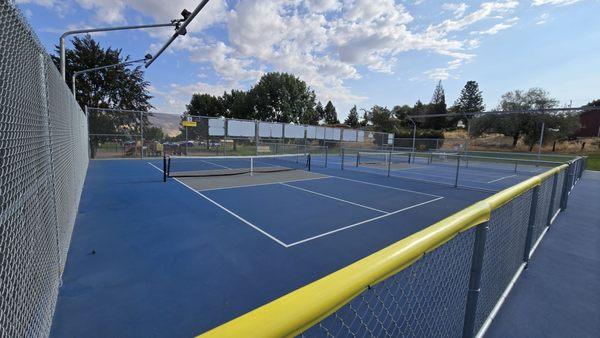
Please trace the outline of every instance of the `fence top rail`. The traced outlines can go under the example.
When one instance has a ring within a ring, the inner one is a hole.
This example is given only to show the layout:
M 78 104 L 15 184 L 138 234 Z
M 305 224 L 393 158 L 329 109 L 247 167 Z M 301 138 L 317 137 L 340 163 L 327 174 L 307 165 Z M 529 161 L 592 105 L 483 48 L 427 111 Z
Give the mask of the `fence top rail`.
M 298 335 L 319 322 L 352 300 L 367 288 L 376 284 L 412 265 L 427 253 L 432 251 L 449 241 L 458 234 L 490 220 L 491 212 L 514 199 L 525 192 L 541 184 L 545 179 L 566 169 L 567 165 L 563 164 L 478 202 L 434 224 L 352 264 L 241 316 L 203 334 L 202 337 L 243 336 L 287 337 Z
M 568 161 L 551 161 L 545 160 L 527 159 L 523 159 L 511 157 L 502 157 L 484 156 L 480 156 L 464 154 L 436 152 L 414 152 L 417 154 L 444 155 L 448 157 L 466 159 L 466 160 L 471 159 L 494 160 L 498 160 L 503 161 L 514 163 L 515 162 L 520 163 L 543 164 L 553 164 L 557 165 L 562 164 Z

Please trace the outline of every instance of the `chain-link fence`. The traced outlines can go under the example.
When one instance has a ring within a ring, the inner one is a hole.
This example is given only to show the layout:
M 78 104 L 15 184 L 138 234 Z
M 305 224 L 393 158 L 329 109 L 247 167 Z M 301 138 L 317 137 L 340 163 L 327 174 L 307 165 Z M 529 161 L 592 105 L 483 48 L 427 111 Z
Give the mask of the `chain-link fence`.
M 136 158 L 170 155 L 192 155 L 199 156 L 222 155 L 260 155 L 273 149 L 268 146 L 273 144 L 288 145 L 300 145 L 308 147 L 327 147 L 330 154 L 339 154 L 342 147 L 350 147 L 380 149 L 388 149 L 393 143 L 393 134 L 336 127 L 305 125 L 214 117 L 196 116 L 186 114 L 178 115 L 161 113 L 100 108 L 88 108 L 91 158 Z
M 87 131 L 87 118 L 75 101 L 51 59 L 23 17 L 11 1 L 0 1 L 0 232 L 0 337 L 46 337 L 49 333 L 62 273 L 64 268 L 72 231 L 88 162 Z
M 568 195 L 574 185 L 581 177 L 586 158 L 580 157 L 568 163 L 555 167 L 475 204 L 382 250 L 216 328 L 206 333 L 207 337 L 224 335 L 243 336 L 256 332 L 269 336 L 342 337 L 469 337 L 483 335 L 536 248 L 543 235 L 559 212 L 567 207 Z

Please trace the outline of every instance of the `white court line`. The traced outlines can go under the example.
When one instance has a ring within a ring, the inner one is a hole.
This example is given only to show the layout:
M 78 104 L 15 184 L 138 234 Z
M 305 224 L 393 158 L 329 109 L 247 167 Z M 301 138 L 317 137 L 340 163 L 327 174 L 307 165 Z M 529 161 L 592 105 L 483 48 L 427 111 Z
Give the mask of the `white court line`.
M 205 189 L 199 190 L 202 191 L 212 191 L 223 190 L 240 188 L 251 187 L 270 185 L 273 185 L 283 183 L 293 182 L 308 181 L 322 179 L 326 178 L 330 178 L 330 176 L 325 176 L 320 177 L 308 178 L 302 179 L 286 180 L 279 182 L 260 183 L 243 185 L 234 186 L 217 188 Z
M 196 190 L 174 177 L 173 179 L 187 188 L 210 202 L 225 211 L 239 220 L 253 228 L 276 242 L 286 248 L 290 246 L 265 231 L 250 222 L 213 200 Z M 158 170 L 162 172 L 162 170 L 153 164 L 149 162 L 147 163 L 152 166 Z
M 517 175 L 515 174 L 513 175 L 511 175 L 503 177 L 490 181 L 486 182 L 489 183 L 493 183 L 507 178 L 516 177 Z
M 364 208 L 368 209 L 385 214 L 389 212 L 378 209 L 346 200 L 332 196 L 324 194 L 318 192 L 303 188 L 284 183 L 280 183 L 278 184 L 282 185 L 296 189 L 310 193 L 317 195 L 335 200 L 353 205 Z
M 440 197 L 442 196 L 427 193 L 421 192 L 405 189 L 380 184 L 364 181 L 337 176 L 331 176 L 331 177 L 343 180 L 346 180 L 359 183 L 370 185 L 377 186 L 390 189 L 408 192 L 434 197 Z
M 201 160 L 199 161 L 204 162 L 212 165 L 221 167 L 227 169 L 232 170 L 232 168 L 222 165 L 215 163 L 205 160 Z
M 443 199 L 443 197 L 430 194 L 417 192 L 404 189 L 356 180 L 343 178 L 335 176 L 330 177 L 343 179 L 360 183 L 369 184 L 402 191 L 412 192 L 420 194 L 423 194 L 435 197 L 434 199 L 417 204 L 372 218 L 343 227 L 298 241 L 290 244 L 287 244 L 238 215 L 196 190 L 176 178 L 172 178 L 176 181 L 192 191 L 228 213 L 249 226 L 286 248 L 301 244 L 315 239 L 323 237 L 345 230 L 364 224 L 378 220 L 401 212 Z M 152 163 L 146 162 L 161 172 L 163 171 Z
M 410 209 L 434 202 L 443 198 L 444 197 L 439 197 L 434 199 L 414 205 L 398 210 L 382 215 L 369 219 L 359 222 L 343 227 L 324 233 L 311 237 L 289 244 L 287 244 L 287 247 L 291 247 L 300 244 L 319 238 L 330 235 L 334 233 L 349 229 L 357 226 L 387 217 Z

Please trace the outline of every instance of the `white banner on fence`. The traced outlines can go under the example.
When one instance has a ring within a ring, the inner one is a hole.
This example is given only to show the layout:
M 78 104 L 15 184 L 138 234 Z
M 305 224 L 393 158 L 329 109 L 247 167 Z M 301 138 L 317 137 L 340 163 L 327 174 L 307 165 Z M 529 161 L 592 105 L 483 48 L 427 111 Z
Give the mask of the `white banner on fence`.
M 259 136 L 262 137 L 266 137 L 279 138 L 283 137 L 283 124 L 279 123 L 259 122 Z
M 316 137 L 317 130 L 315 126 L 306 126 L 306 137 L 309 139 L 315 139 Z
M 285 138 L 287 138 L 304 139 L 304 135 L 305 127 L 301 125 L 297 125 L 287 124 L 285 125 L 284 134 Z
M 255 123 L 256 122 L 252 121 L 228 120 L 227 131 L 228 136 L 234 136 L 255 137 Z
M 358 130 L 357 133 L 357 141 L 360 142 L 364 142 L 365 132 L 361 130 Z
M 209 119 L 208 121 L 209 131 L 209 135 L 212 136 L 224 136 L 225 134 L 225 119 L 222 119 L 217 118 L 213 119 Z
M 326 128 L 324 127 L 316 127 L 316 139 L 325 139 L 325 132 Z
M 357 138 L 357 131 L 352 129 L 343 129 L 342 135 L 342 139 L 343 141 L 356 142 Z
M 394 134 L 390 133 L 389 135 L 388 133 L 388 145 L 393 145 L 394 143 Z

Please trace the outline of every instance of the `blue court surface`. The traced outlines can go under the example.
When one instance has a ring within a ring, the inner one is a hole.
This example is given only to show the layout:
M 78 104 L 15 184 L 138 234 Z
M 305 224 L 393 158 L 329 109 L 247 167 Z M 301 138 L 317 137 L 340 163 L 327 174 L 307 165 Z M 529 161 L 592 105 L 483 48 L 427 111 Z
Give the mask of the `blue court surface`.
M 419 180 L 417 174 L 447 177 L 450 173 L 432 166 L 422 169 L 394 170 L 390 178 L 371 168 L 364 170 L 339 170 L 340 157 L 329 156 L 327 169 L 318 163 L 324 159 L 314 156 L 310 178 L 212 189 L 199 189 L 184 179 L 170 179 L 162 183 L 162 160 L 91 160 L 89 167 L 60 292 L 51 333 L 52 337 L 116 337 L 185 337 L 199 334 L 337 270 L 426 227 L 490 195 L 492 191 L 513 184 L 530 176 L 524 173 L 504 179 L 505 172 L 474 170 L 470 183 L 491 191 L 459 188 Z M 213 180 L 209 177 L 193 180 Z

